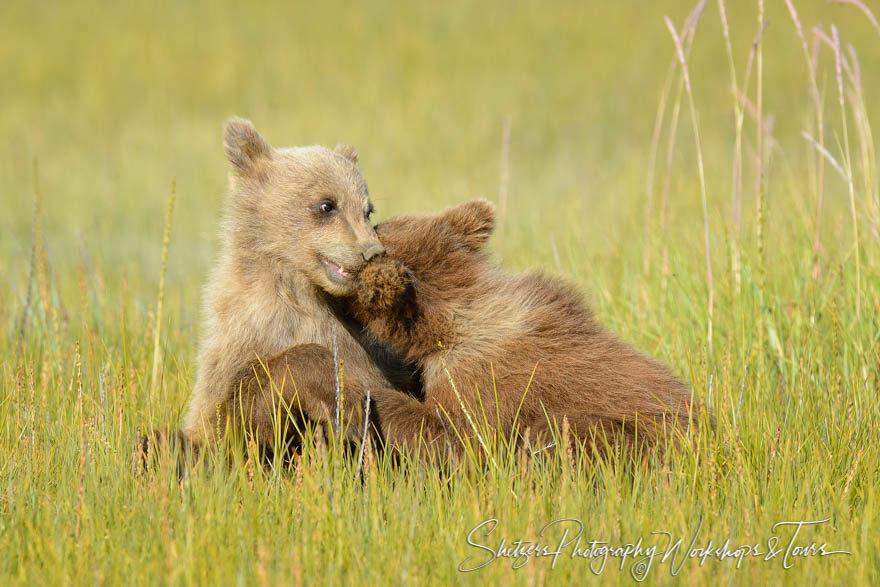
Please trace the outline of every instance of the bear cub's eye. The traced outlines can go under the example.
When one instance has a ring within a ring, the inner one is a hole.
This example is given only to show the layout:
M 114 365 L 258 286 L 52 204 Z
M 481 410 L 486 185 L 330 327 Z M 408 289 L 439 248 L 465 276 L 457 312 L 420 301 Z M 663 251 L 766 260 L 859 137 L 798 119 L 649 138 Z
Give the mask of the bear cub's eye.
M 318 207 L 322 214 L 328 215 L 332 213 L 336 210 L 336 206 L 334 202 L 330 200 L 323 200 Z

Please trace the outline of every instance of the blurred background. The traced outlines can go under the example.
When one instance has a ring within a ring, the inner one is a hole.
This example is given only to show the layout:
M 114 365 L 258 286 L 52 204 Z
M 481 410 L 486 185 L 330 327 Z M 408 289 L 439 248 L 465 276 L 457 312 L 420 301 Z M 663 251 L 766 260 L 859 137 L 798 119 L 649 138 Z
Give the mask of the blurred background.
M 511 575 L 510 559 L 481 574 L 459 574 L 466 528 L 491 515 L 504 522 L 492 539 L 536 536 L 540 523 L 580 515 L 593 537 L 621 541 L 668 529 L 672 536 L 754 544 L 781 520 L 832 520 L 800 536 L 854 554 L 801 560 L 783 572 L 782 560 L 687 564 L 690 582 L 745 584 L 880 584 L 880 471 L 880 194 L 875 125 L 880 121 L 880 26 L 861 10 L 880 11 L 876 0 L 704 0 L 687 59 L 701 144 L 697 151 L 690 107 L 664 15 L 680 35 L 697 0 L 442 2 L 118 2 L 7 0 L 0 2 L 0 326 L 0 584 L 131 583 L 167 584 L 296 583 L 314 576 L 329 584 L 467 583 L 582 584 L 588 562 L 552 567 L 548 558 Z M 132 444 L 146 430 L 175 428 L 194 381 L 202 286 L 219 246 L 218 231 L 229 169 L 221 144 L 222 123 L 231 115 L 248 117 L 274 146 L 355 144 L 380 220 L 396 213 L 432 211 L 479 196 L 500 204 L 492 254 L 509 270 L 536 268 L 569 277 L 589 297 L 603 325 L 670 366 L 715 413 L 717 429 L 700 436 L 708 450 L 646 468 L 591 466 L 572 479 L 562 451 L 561 468 L 525 465 L 455 469 L 454 477 L 388 465 L 369 480 L 318 450 L 287 475 L 231 466 L 228 474 L 195 475 L 179 486 L 176 466 L 166 459 L 159 475 L 132 475 Z M 839 105 L 833 32 L 839 30 L 846 104 Z M 170 230 L 163 299 L 161 262 L 165 227 Z M 731 52 L 729 61 L 719 6 L 727 7 Z M 631 571 L 609 565 L 604 576 L 617 583 Z M 169 225 L 165 220 L 173 183 L 177 194 Z M 797 7 L 805 52 L 790 7 Z M 801 134 L 824 143 L 825 156 Z
M 658 102 L 675 51 L 662 17 L 669 15 L 679 29 L 694 2 L 621 0 L 614 2 L 401 3 L 376 1 L 364 4 L 268 2 L 246 7 L 240 2 L 5 2 L 0 10 L 0 261 L 5 305 L 21 306 L 29 268 L 35 193 L 39 192 L 45 242 L 58 296 L 75 295 L 77 265 L 93 277 L 98 269 L 111 292 L 124 277 L 134 300 L 147 305 L 155 296 L 164 212 L 173 178 L 178 196 L 172 222 L 167 293 L 187 326 L 195 319 L 200 285 L 215 253 L 228 167 L 221 149 L 221 125 L 229 115 L 247 116 L 273 145 L 354 143 L 381 218 L 400 212 L 435 210 L 473 197 L 499 198 L 505 121 L 509 119 L 508 204 L 495 244 L 496 253 L 510 268 L 541 267 L 571 275 L 606 301 L 633 291 L 643 263 L 647 169 Z M 802 190 L 789 180 L 802 174 L 809 147 L 800 135 L 812 116 L 807 67 L 793 23 L 783 2 L 768 2 L 764 43 L 764 109 L 779 153 L 768 170 L 768 222 L 782 225 L 795 244 L 810 244 L 811 203 L 796 208 L 786 192 Z M 734 117 L 726 53 L 716 2 L 707 3 L 689 60 L 703 138 L 711 223 L 722 255 L 724 230 L 729 223 Z M 674 259 L 700 271 L 702 220 L 690 120 L 683 100 L 670 184 L 670 221 Z M 835 22 L 859 52 L 867 97 L 880 93 L 878 37 L 870 22 L 853 6 L 801 1 L 796 3 L 805 27 Z M 727 6 L 736 67 L 741 79 L 758 26 L 755 4 L 736 1 Z M 827 198 L 829 235 L 847 228 L 847 194 L 839 181 Z M 836 93 L 832 64 L 820 80 L 831 117 Z M 743 216 L 747 225 L 753 216 L 754 193 L 747 167 Z M 753 157 L 754 130 L 746 117 L 745 157 Z M 661 147 L 655 185 L 662 185 L 666 153 Z

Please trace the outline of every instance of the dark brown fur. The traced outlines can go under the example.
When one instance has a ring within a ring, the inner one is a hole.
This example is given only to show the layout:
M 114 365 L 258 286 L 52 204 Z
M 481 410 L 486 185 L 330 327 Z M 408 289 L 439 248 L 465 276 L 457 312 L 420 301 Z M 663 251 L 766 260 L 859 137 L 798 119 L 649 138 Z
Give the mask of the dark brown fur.
M 631 347 L 598 325 L 577 291 L 566 282 L 536 273 L 509 275 L 491 263 L 482 251 L 494 227 L 494 209 L 485 201 L 473 201 L 434 216 L 391 218 L 376 229 L 388 255 L 374 260 L 361 272 L 358 295 L 351 308 L 354 314 L 376 337 L 422 369 L 425 395 L 423 403 L 400 394 L 397 404 L 379 406 L 383 432 L 391 442 L 411 446 L 421 434 L 429 443 L 450 434 L 452 426 L 462 435 L 473 435 L 473 428 L 463 410 L 469 410 L 472 420 L 500 428 L 505 434 L 530 429 L 533 433 L 549 435 L 551 427 L 560 427 L 566 417 L 576 438 L 603 446 L 594 436 L 597 432 L 615 445 L 619 440 L 632 447 L 637 436 L 653 445 L 662 429 L 684 431 L 693 417 L 691 393 L 666 367 Z

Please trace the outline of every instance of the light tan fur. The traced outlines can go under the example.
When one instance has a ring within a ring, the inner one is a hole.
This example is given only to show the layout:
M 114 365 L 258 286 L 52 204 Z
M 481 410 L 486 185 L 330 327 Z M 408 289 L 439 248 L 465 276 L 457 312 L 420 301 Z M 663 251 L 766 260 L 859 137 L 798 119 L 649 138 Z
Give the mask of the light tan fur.
M 319 146 L 273 149 L 246 119 L 229 119 L 224 130 L 224 150 L 235 172 L 222 226 L 223 249 L 205 288 L 205 312 L 195 385 L 182 429 L 189 439 L 197 443 L 209 440 L 229 421 L 237 426 L 243 419 L 245 427 L 265 441 L 272 441 L 272 415 L 279 403 L 262 377 L 267 365 L 277 376 L 282 398 L 289 404 L 301 405 L 309 418 L 332 419 L 335 409 L 329 397 L 322 404 L 306 393 L 296 398 L 289 380 L 292 373 L 278 368 L 278 357 L 290 350 L 307 358 L 313 355 L 311 346 L 296 350 L 301 345 L 322 345 L 326 354 L 336 341 L 344 370 L 357 373 L 363 388 L 394 388 L 357 337 L 357 330 L 347 327 L 333 307 L 334 299 L 354 293 L 354 278 L 366 261 L 384 252 L 368 216 L 372 210 L 366 184 L 356 164 L 358 154 L 348 145 L 339 145 L 335 151 Z M 330 201 L 334 210 L 328 214 L 320 207 Z M 352 389 L 348 399 L 352 402 L 362 401 Z M 326 261 L 341 267 L 345 275 L 336 272 Z M 296 363 L 308 370 L 305 361 Z M 328 376 L 333 379 L 332 365 Z

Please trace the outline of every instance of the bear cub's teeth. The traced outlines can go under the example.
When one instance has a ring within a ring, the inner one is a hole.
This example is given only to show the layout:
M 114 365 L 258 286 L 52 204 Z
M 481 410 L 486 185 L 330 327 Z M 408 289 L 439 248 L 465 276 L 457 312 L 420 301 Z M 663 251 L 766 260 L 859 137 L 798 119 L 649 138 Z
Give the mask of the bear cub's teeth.
M 349 280 L 353 279 L 353 275 L 349 272 L 344 269 L 341 265 L 338 265 L 327 259 L 322 259 L 323 264 L 330 270 L 332 276 L 336 277 L 343 280 Z

